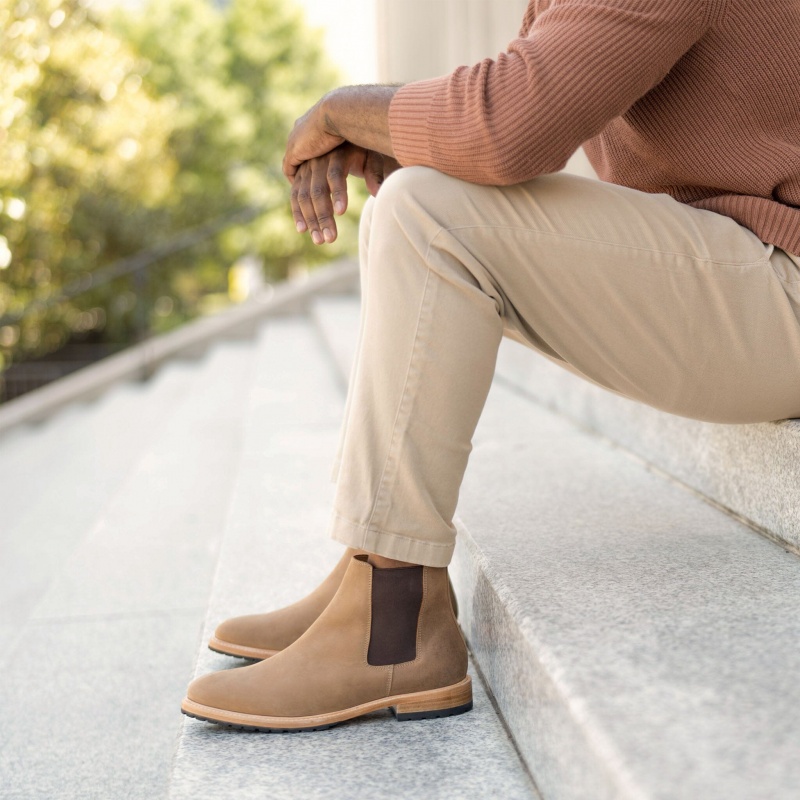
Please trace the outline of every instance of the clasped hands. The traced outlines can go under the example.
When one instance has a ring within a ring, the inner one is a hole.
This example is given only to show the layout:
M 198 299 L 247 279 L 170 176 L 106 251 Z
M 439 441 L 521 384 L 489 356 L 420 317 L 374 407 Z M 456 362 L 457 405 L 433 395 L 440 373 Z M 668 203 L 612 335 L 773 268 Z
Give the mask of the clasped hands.
M 315 245 L 334 242 L 338 234 L 335 217 L 344 214 L 348 205 L 347 176 L 352 175 L 364 179 L 368 191 L 372 196 L 376 196 L 385 178 L 401 166 L 394 158 L 349 142 L 332 129 L 322 107 L 324 98 L 297 121 L 289 137 L 283 164 L 283 172 L 292 185 L 291 196 L 291 207 L 298 233 L 309 233 Z

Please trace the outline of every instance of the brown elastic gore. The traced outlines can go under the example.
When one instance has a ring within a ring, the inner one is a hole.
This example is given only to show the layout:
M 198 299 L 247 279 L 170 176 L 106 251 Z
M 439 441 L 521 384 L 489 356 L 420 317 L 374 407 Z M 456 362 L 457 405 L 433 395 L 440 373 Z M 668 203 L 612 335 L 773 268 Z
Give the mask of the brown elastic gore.
M 423 594 L 423 566 L 380 569 L 373 567 L 372 576 L 372 609 L 370 639 L 367 658 L 368 663 L 375 666 L 396 664 L 414 660 L 416 656 L 417 627 Z

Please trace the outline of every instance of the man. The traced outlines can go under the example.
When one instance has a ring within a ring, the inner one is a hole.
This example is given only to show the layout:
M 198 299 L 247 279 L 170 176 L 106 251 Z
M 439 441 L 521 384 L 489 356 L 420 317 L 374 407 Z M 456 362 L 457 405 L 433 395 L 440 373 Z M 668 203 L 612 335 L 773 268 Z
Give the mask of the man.
M 230 620 L 219 627 L 210 645 L 223 653 L 265 659 L 249 667 L 205 676 L 191 684 L 183 711 L 199 718 L 263 730 L 318 729 L 388 705 L 401 719 L 456 714 L 469 710 L 472 701 L 464 643 L 455 619 L 446 572 L 454 544 L 453 516 L 474 432 L 491 383 L 498 345 L 505 334 L 588 380 L 663 411 L 713 422 L 744 423 L 800 417 L 800 62 L 794 54 L 800 37 L 800 4 L 786 0 L 531 0 L 519 37 L 498 57 L 435 79 L 400 86 L 347 87 L 328 94 L 295 124 L 284 159 L 298 229 L 320 244 L 336 238 L 335 215 L 345 211 L 347 173 L 364 177 L 374 197 L 362 220 L 362 316 L 358 359 L 352 375 L 334 477 L 338 485 L 329 533 L 349 548 L 329 578 L 308 597 L 278 612 Z M 558 173 L 581 143 L 602 181 Z

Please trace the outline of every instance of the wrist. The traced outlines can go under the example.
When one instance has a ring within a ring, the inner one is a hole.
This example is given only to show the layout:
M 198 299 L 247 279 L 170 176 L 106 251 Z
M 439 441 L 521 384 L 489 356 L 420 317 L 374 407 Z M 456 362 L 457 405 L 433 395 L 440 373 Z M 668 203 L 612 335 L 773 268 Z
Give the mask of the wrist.
M 375 151 L 388 156 L 393 154 L 388 124 L 388 111 L 391 100 L 398 87 L 377 85 L 371 86 L 360 86 L 356 85 L 337 88 L 323 96 L 316 109 L 318 126 L 326 134 L 352 143 L 365 149 Z
M 340 132 L 339 126 L 337 122 L 338 111 L 340 107 L 340 96 L 342 89 L 340 88 L 331 91 L 324 95 L 319 102 L 319 110 L 321 125 L 325 133 L 329 135 L 342 138 L 346 138 Z

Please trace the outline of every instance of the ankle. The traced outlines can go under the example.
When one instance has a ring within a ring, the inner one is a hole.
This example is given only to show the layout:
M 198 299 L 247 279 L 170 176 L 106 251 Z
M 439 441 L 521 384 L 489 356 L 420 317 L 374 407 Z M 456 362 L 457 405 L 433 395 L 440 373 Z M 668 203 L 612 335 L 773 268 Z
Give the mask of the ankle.
M 368 562 L 374 567 L 380 569 L 388 569 L 415 566 L 421 566 L 416 564 L 393 559 L 373 553 L 368 553 Z

